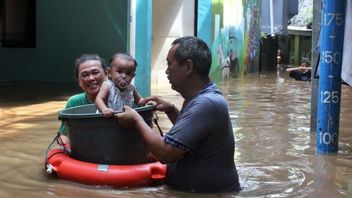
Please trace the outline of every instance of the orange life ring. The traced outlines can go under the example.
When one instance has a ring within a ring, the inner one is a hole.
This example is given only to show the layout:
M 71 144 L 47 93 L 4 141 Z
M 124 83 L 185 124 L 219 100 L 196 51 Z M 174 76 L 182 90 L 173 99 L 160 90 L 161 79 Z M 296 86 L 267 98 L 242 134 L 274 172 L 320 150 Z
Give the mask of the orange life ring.
M 159 162 L 154 162 L 145 164 L 129 165 L 103 165 L 79 161 L 72 158 L 62 149 L 53 149 L 48 154 L 46 167 L 48 173 L 53 172 L 57 173 L 57 177 L 69 180 L 86 184 L 101 185 L 106 185 L 118 187 L 133 187 L 150 185 L 156 182 L 160 183 L 160 182 L 164 181 L 166 173 L 166 165 L 162 164 Z

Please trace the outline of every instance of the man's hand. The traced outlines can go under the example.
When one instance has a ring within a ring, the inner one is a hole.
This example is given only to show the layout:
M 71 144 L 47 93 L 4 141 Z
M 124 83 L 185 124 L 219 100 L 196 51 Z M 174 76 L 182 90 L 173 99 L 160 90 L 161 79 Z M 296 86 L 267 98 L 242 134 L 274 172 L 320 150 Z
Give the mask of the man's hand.
M 126 128 L 134 128 L 139 121 L 143 121 L 143 118 L 133 109 L 127 106 L 124 106 L 124 110 L 126 111 L 120 113 L 114 114 L 115 119 L 116 118 L 120 125 Z

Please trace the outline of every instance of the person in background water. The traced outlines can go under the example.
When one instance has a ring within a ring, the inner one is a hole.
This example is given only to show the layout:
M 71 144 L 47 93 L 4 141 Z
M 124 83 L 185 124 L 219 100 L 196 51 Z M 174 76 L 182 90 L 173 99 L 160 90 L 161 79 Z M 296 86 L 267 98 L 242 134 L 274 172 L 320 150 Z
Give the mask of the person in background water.
M 290 77 L 296 79 L 294 80 L 305 81 L 310 81 L 311 79 L 311 68 L 309 63 L 307 62 L 303 62 L 299 67 L 293 68 L 289 68 L 285 70 L 290 73 L 289 74 Z
M 130 84 L 135 75 L 137 63 L 133 57 L 127 54 L 119 53 L 113 55 L 107 68 L 108 80 L 104 82 L 96 98 L 95 103 L 98 109 L 103 113 L 105 117 L 111 117 L 115 111 L 122 111 L 125 104 L 132 108 L 134 104 L 139 105 L 143 103 L 143 98 L 139 94 L 134 85 Z
M 66 104 L 65 109 L 67 108 L 94 103 L 97 95 L 102 85 L 106 78 L 104 62 L 102 58 L 98 55 L 92 54 L 82 54 L 79 58 L 75 60 L 75 76 L 77 80 L 79 85 L 83 91 L 83 93 L 78 94 L 71 96 L 68 100 Z M 68 127 L 63 121 L 59 129 L 61 139 L 64 144 L 67 144 L 69 141 L 67 136 L 68 132 Z
M 167 167 L 166 184 L 171 187 L 177 190 L 193 192 L 238 192 L 240 189 L 240 184 L 234 160 L 234 152 L 235 146 L 234 137 L 231 120 L 229 115 L 227 103 L 219 89 L 214 83 L 210 81 L 209 75 L 212 59 L 211 52 L 206 43 L 197 37 L 186 36 L 176 39 L 172 44 L 167 56 L 167 64 L 166 73 L 172 88 L 179 93 L 184 99 L 183 105 L 180 111 L 172 104 L 157 96 L 146 97 L 144 103 L 152 101 L 156 104 L 155 109 L 164 112 L 173 124 L 169 132 L 163 137 L 158 135 L 146 124 L 141 116 L 134 110 L 125 105 L 125 112 L 114 115 L 120 124 L 125 127 L 136 128 L 147 144 L 152 154 L 163 163 L 168 163 Z

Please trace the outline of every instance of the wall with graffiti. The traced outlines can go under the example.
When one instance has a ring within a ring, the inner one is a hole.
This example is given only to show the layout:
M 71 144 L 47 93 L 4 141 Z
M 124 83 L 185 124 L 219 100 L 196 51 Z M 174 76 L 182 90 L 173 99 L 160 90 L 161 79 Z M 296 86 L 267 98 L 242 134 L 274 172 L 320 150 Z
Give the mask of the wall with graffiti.
M 249 73 L 258 73 L 259 57 L 260 16 L 261 0 L 212 0 L 212 33 L 211 37 L 212 41 L 212 46 L 213 59 L 211 71 L 211 76 L 214 81 L 223 81 L 232 78 L 240 77 Z

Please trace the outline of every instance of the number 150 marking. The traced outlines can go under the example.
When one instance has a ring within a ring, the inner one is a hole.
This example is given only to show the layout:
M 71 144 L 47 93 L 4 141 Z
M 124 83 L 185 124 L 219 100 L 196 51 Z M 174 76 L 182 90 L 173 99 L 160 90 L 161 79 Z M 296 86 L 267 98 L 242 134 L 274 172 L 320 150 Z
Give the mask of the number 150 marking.
M 336 64 L 340 64 L 342 58 L 341 53 L 342 52 L 334 51 L 336 52 L 330 51 L 322 51 L 321 54 L 321 62 L 324 63 L 330 64 L 332 63 L 338 65 Z

